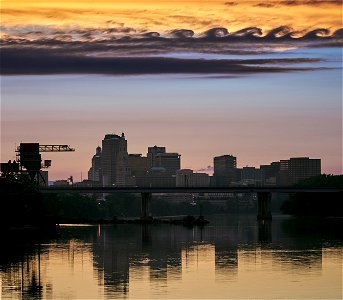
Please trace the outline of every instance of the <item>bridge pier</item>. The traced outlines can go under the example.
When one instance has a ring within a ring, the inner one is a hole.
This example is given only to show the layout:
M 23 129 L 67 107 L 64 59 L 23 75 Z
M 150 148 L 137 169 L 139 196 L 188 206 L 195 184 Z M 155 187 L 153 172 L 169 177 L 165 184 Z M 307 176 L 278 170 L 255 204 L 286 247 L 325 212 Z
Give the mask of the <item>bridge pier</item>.
M 141 219 L 144 220 L 150 220 L 152 219 L 151 210 L 151 202 L 152 194 L 148 192 L 142 192 L 141 195 L 142 199 L 141 206 Z
M 260 220 L 271 220 L 272 218 L 270 206 L 271 206 L 271 193 L 269 192 L 257 192 L 258 210 L 257 219 Z

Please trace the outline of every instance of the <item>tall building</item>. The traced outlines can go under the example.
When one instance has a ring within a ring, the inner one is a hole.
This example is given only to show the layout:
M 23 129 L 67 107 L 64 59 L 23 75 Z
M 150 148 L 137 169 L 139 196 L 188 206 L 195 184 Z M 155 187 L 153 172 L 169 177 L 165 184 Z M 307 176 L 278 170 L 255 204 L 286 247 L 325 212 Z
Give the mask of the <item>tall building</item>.
M 237 162 L 236 157 L 235 157 L 231 155 L 224 155 L 220 156 L 214 157 L 214 174 L 213 174 L 216 186 L 227 186 L 232 182 L 236 181 L 236 174 Z
M 129 180 L 130 171 L 129 169 L 128 162 L 127 141 L 123 132 L 121 136 L 114 134 L 106 134 L 102 142 L 101 167 L 102 170 L 103 186 L 125 186 Z
M 96 182 L 100 182 L 102 181 L 101 162 L 101 148 L 99 145 L 96 149 L 96 153 L 93 155 L 91 168 L 89 169 L 88 174 L 88 180 L 94 181 Z
M 180 159 L 181 155 L 177 153 L 167 153 L 165 147 L 159 147 L 155 146 L 153 147 L 148 147 L 148 151 L 147 155 L 148 161 L 148 166 L 150 169 L 153 168 L 164 168 L 165 170 L 165 175 L 168 176 L 176 175 L 176 173 L 180 168 Z

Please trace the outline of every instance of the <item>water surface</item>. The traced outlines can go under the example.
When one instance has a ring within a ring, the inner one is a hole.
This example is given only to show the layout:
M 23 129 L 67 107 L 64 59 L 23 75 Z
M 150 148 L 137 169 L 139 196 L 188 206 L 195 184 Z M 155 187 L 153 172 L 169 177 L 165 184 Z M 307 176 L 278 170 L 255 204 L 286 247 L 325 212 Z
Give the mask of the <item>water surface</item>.
M 31 243 L 13 243 L 9 241 L 2 241 L 2 249 L 0 259 L 1 299 L 112 299 L 116 298 L 141 299 L 317 299 L 342 299 L 342 240 L 335 230 L 334 221 L 315 220 L 295 221 L 289 217 L 277 216 L 270 222 L 261 223 L 257 222 L 254 215 L 225 215 L 212 217 L 210 226 L 189 228 L 172 225 L 65 225 L 61 227 L 61 238 Z

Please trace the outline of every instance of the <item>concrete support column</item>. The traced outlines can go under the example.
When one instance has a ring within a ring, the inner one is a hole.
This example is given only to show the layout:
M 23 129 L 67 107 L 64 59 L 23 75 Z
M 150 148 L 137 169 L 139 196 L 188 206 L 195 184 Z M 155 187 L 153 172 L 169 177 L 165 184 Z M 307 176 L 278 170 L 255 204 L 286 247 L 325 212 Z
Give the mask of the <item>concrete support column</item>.
M 272 218 L 270 207 L 271 207 L 271 193 L 269 192 L 258 192 L 257 194 L 258 206 L 258 210 L 257 219 L 260 220 L 271 220 Z
M 151 212 L 151 202 L 152 194 L 147 192 L 142 192 L 144 193 L 141 193 L 142 198 L 141 207 L 141 219 L 146 219 L 144 220 L 152 219 Z

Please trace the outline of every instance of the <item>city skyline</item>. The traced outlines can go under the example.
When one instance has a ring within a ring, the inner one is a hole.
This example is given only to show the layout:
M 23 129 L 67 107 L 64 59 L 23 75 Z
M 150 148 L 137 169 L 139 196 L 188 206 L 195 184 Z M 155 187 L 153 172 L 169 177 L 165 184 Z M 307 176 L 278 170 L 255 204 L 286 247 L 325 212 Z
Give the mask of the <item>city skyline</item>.
M 282 159 L 257 167 L 253 166 L 237 167 L 237 157 L 232 155 L 225 154 L 220 156 L 213 157 L 213 172 L 200 172 L 187 168 L 183 168 L 181 162 L 181 154 L 176 152 L 168 152 L 165 146 L 148 146 L 146 157 L 141 153 L 130 154 L 127 149 L 128 141 L 123 131 L 121 134 L 106 134 L 102 142 L 102 149 L 100 146 L 96 147 L 96 151 L 91 160 L 91 166 L 88 172 L 88 180 L 84 183 L 99 186 L 151 186 L 155 187 L 190 186 L 207 186 L 226 187 L 232 184 L 237 185 L 245 185 L 249 184 L 258 185 L 290 185 L 295 184 L 304 179 L 321 175 L 321 159 L 315 159 L 307 157 L 292 157 L 288 159 Z
M 244 163 L 239 160 L 239 154 L 229 153 L 219 153 L 214 156 L 210 157 L 211 163 L 204 167 L 199 169 L 195 169 L 191 167 L 183 166 L 182 163 L 182 159 L 180 159 L 180 168 L 177 170 L 191 170 L 197 173 L 205 173 L 211 176 L 214 176 L 215 170 L 215 160 L 221 159 L 225 157 L 231 157 L 235 161 L 228 164 L 232 164 L 232 168 L 243 169 L 256 168 L 258 171 L 260 167 L 267 166 L 274 163 L 279 162 L 285 161 L 291 159 L 307 158 L 314 159 L 313 157 L 311 158 L 305 153 L 299 156 L 295 157 L 291 157 L 291 156 L 279 158 L 275 160 L 266 161 L 263 163 L 253 165 L 249 165 Z M 103 147 L 98 146 L 93 148 L 93 153 L 84 164 L 88 165 L 88 169 L 84 173 L 80 174 L 80 180 L 77 176 L 71 175 L 76 181 L 81 181 L 87 178 L 89 179 L 93 161 L 96 156 L 100 158 L 102 153 L 102 150 L 104 146 L 104 139 L 101 146 Z M 164 148 L 164 153 L 166 150 L 166 146 L 156 146 L 158 145 L 151 146 L 145 145 L 146 152 L 138 153 L 137 152 L 131 153 L 127 150 L 126 146 L 127 140 L 125 140 L 125 147 L 126 155 L 128 155 L 127 160 L 131 156 L 149 159 L 149 153 L 150 149 L 156 148 Z M 54 172 L 50 172 L 50 168 L 46 169 L 49 173 L 49 181 L 60 180 L 66 180 L 70 178 L 68 177 L 51 177 L 51 173 L 54 174 Z M 112 133 L 105 134 L 105 138 L 111 136 L 117 136 L 125 139 L 125 135 L 123 132 L 119 135 Z M 44 153 L 42 155 L 42 160 L 46 159 L 46 156 L 50 155 L 49 160 L 52 156 L 56 157 L 66 155 L 64 154 L 57 154 L 57 156 L 53 155 Z M 96 162 L 102 169 L 105 165 L 101 161 Z M 171 154 L 176 154 L 183 158 L 182 153 L 177 153 L 175 152 Z M 12 160 L 16 160 L 15 153 L 13 153 Z M 112 155 L 110 151 L 107 155 L 107 157 Z M 317 157 L 316 160 L 322 160 L 322 158 Z M 54 157 L 51 165 L 55 165 L 54 161 Z M 328 173 L 322 172 L 322 174 L 331 174 L 333 173 Z M 107 165 L 111 164 L 108 160 Z M 65 157 L 59 159 L 65 160 Z M 72 153 L 68 153 L 67 155 L 74 154 Z M 89 161 L 91 163 L 89 169 Z M 221 173 L 225 173 L 222 169 Z M 98 174 L 94 176 L 100 176 Z M 7 160 L 2 161 L 6 162 Z

